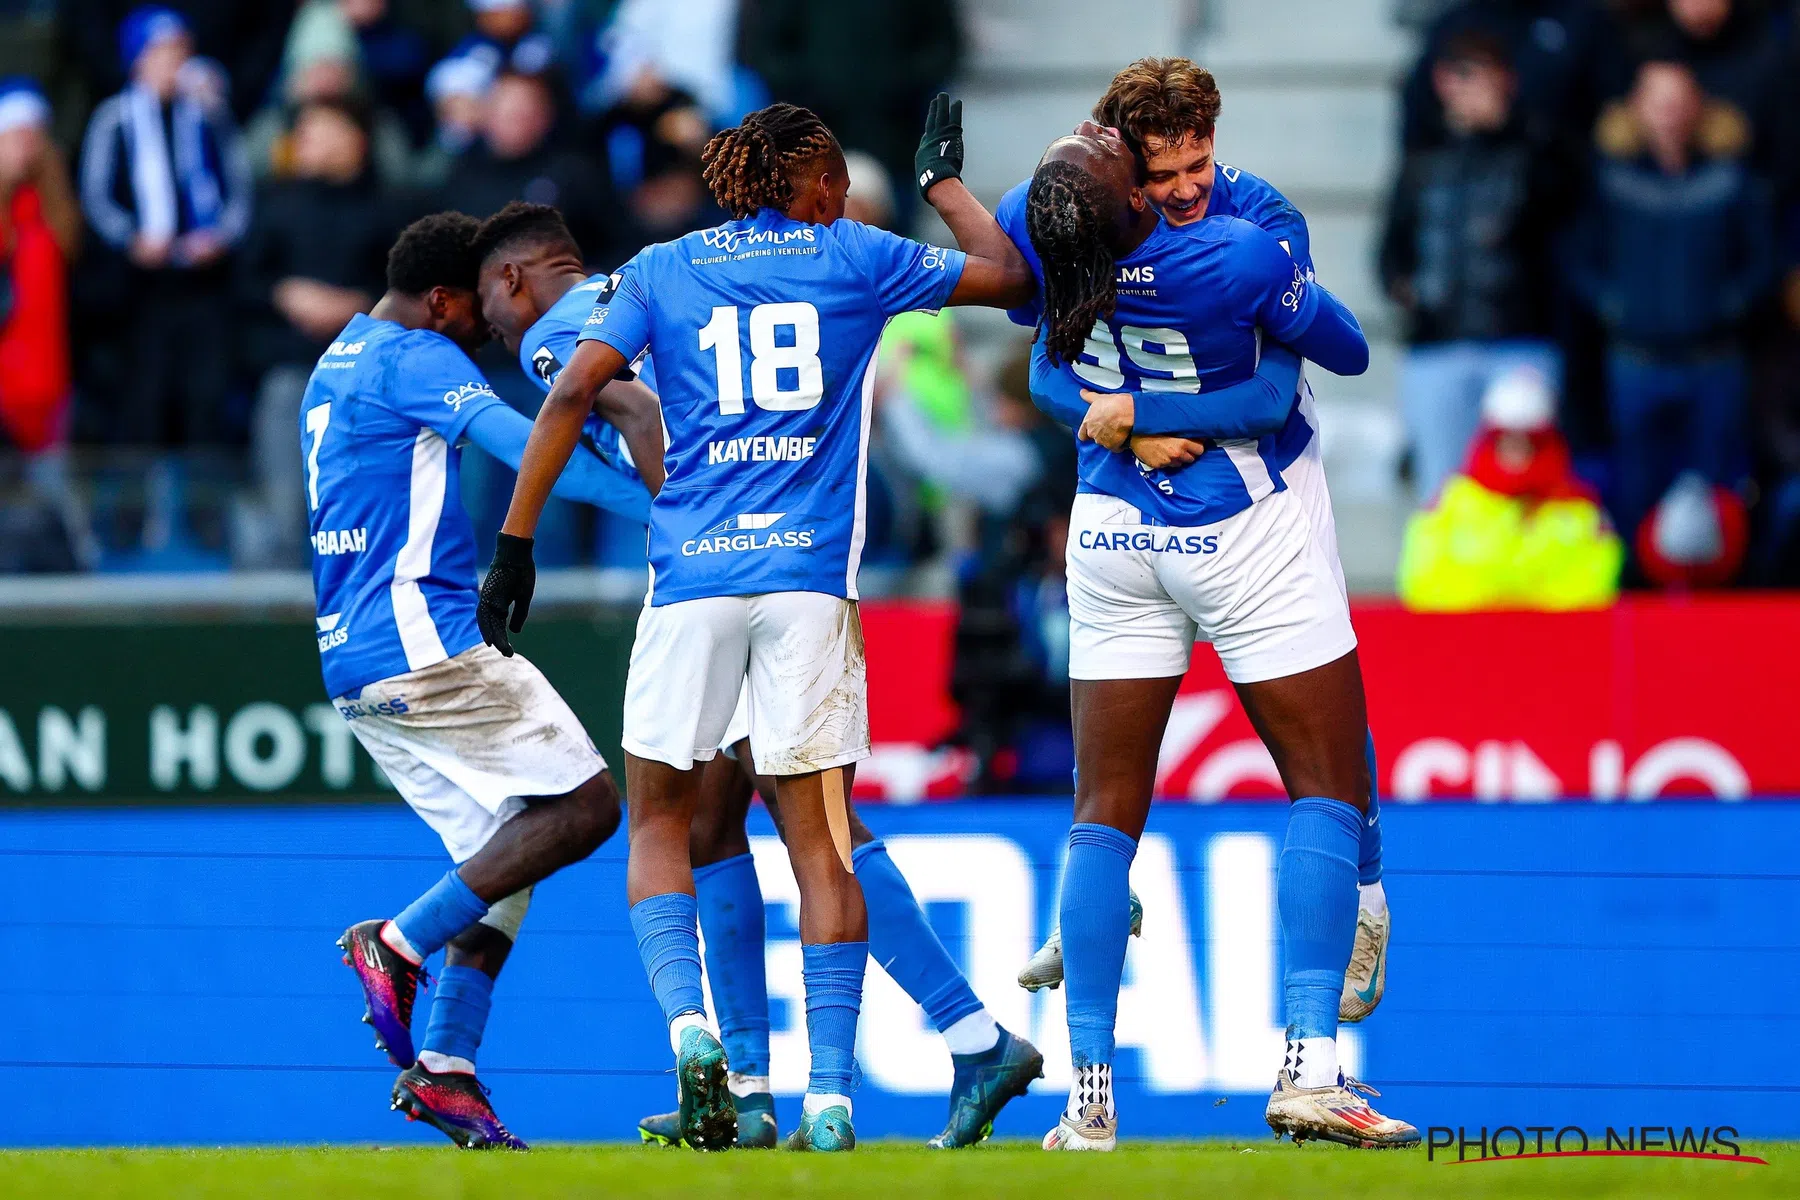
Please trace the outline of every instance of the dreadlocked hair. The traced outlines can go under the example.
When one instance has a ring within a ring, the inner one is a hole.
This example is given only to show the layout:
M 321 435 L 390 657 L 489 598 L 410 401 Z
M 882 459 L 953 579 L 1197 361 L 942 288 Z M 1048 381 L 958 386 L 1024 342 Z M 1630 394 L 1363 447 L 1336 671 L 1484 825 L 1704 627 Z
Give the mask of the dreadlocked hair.
M 778 103 L 747 114 L 739 126 L 719 132 L 702 150 L 703 177 L 717 203 L 735 218 L 752 217 L 763 207 L 785 211 L 794 200 L 793 176 L 803 167 L 839 147 L 834 135 L 812 111 L 792 104 Z
M 1115 261 L 1103 235 L 1107 203 L 1100 184 L 1091 174 L 1074 164 L 1054 159 L 1039 166 L 1031 181 L 1027 198 L 1027 231 L 1044 268 L 1044 313 L 1040 323 L 1052 362 L 1072 362 L 1079 357 L 1095 321 L 1113 316 L 1116 299 Z

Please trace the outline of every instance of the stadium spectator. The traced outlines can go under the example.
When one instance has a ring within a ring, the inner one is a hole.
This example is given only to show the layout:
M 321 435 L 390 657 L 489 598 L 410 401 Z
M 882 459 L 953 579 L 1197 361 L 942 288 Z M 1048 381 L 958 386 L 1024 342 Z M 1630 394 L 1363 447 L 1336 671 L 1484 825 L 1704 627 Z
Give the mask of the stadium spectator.
M 371 158 L 377 174 L 387 186 L 403 186 L 415 180 L 414 157 L 410 135 L 404 120 L 394 111 L 371 103 L 359 74 L 356 45 L 347 26 L 335 31 L 331 25 L 319 21 L 308 30 L 297 22 L 295 32 L 309 34 L 290 41 L 280 99 L 266 106 L 246 127 L 245 138 L 253 168 L 260 177 L 292 174 L 292 135 L 299 111 L 313 102 L 348 104 L 368 114 Z
M 446 58 L 434 66 L 426 79 L 426 94 L 432 106 L 435 123 L 432 138 L 415 162 L 414 177 L 420 186 L 439 190 L 445 185 L 456 161 L 480 140 L 488 95 L 496 75 L 486 62 L 470 57 Z
M 1574 474 L 1569 448 L 1555 424 L 1556 401 L 1550 380 L 1530 368 L 1521 368 L 1495 379 L 1483 396 L 1480 427 L 1461 470 L 1446 482 L 1430 507 L 1411 516 L 1405 532 L 1398 572 L 1398 595 L 1405 606 L 1416 611 L 1566 610 L 1605 607 L 1616 599 L 1624 550 L 1594 492 Z
M 602 148 L 617 190 L 628 194 L 645 181 L 664 172 L 674 161 L 697 158 L 714 128 L 692 95 L 670 84 L 648 60 L 640 60 L 624 82 L 625 86 L 599 116 L 589 121 L 583 131 L 584 140 Z
M 474 18 L 474 31 L 453 49 L 452 56 L 471 56 L 485 62 L 496 72 L 508 71 L 526 75 L 539 75 L 551 70 L 557 61 L 556 48 L 548 34 L 538 27 L 537 15 L 530 0 L 467 0 L 467 6 Z
M 1722 587 L 1735 580 L 1744 561 L 1748 542 L 1748 516 L 1742 499 L 1733 490 L 1710 483 L 1699 471 L 1682 471 L 1638 529 L 1635 548 L 1640 569 L 1651 584 L 1673 590 Z
M 622 98 L 642 89 L 646 75 L 698 104 L 708 125 L 715 128 L 736 123 L 740 116 L 734 51 L 737 32 L 738 0 L 691 0 L 672 6 L 664 0 L 619 0 L 600 39 L 605 67 L 583 97 L 584 107 L 601 110 L 616 106 Z
M 845 155 L 850 187 L 846 197 L 845 217 L 863 223 L 892 230 L 895 222 L 895 196 L 891 177 L 874 156 L 859 150 L 850 150 Z
M 1795 97 L 1788 75 L 1793 65 L 1788 39 L 1779 35 L 1767 0 L 1661 0 L 1625 23 L 1617 47 L 1622 63 L 1613 73 L 1614 92 L 1629 92 L 1637 65 L 1650 60 L 1682 62 L 1692 70 L 1701 87 L 1715 104 L 1733 106 L 1748 122 L 1753 136 L 1751 161 L 1766 176 L 1788 178 L 1795 167 L 1792 145 L 1797 117 L 1789 110 Z
M 563 151 L 554 140 L 558 116 L 556 99 L 548 78 L 506 71 L 496 79 L 484 104 L 481 141 L 454 162 L 443 189 L 444 206 L 485 218 L 515 198 L 559 207 L 591 265 L 612 267 L 621 263 L 643 245 L 618 205 L 606 174 L 594 165 L 592 157 Z
M 951 78 L 960 62 L 964 45 L 956 0 L 757 0 L 741 9 L 743 62 L 759 74 L 774 96 L 813 109 L 846 146 L 856 146 L 870 152 L 896 178 L 910 178 L 920 119 L 932 94 Z M 903 189 L 897 194 L 902 225 L 915 207 L 914 188 Z
M 189 31 L 196 52 L 221 62 L 229 76 L 234 119 L 245 119 L 269 97 L 296 4 L 294 0 L 169 0 L 168 8 Z M 125 88 L 133 76 L 130 62 L 120 62 L 117 40 L 121 31 L 143 7 L 140 0 L 62 0 L 62 27 L 83 77 L 101 96 Z
M 1630 537 L 1681 469 L 1693 468 L 1712 484 L 1735 487 L 1746 471 L 1746 372 L 1742 340 L 1747 316 L 1774 279 L 1774 221 L 1767 189 L 1745 167 L 1748 132 L 1740 113 L 1709 101 L 1686 65 L 1654 61 L 1641 67 L 1630 99 L 1609 107 L 1598 127 L 1599 162 L 1589 206 L 1566 243 L 1566 263 L 1576 290 L 1600 317 L 1608 332 L 1608 399 L 1614 438 L 1613 511 L 1620 528 Z
M 95 109 L 81 155 L 82 208 L 95 235 L 128 263 L 122 288 L 122 337 L 127 361 L 111 395 L 116 405 L 109 422 L 114 437 L 127 443 L 206 444 L 219 440 L 221 409 L 228 390 L 231 345 L 220 333 L 231 327 L 230 280 L 226 256 L 248 226 L 251 202 L 250 174 L 241 140 L 228 112 L 206 107 L 178 89 L 182 69 L 192 55 L 192 39 L 185 21 L 171 10 L 146 6 L 133 11 L 118 32 L 121 57 L 130 67 L 131 86 Z
M 1548 257 L 1555 224 L 1565 209 L 1563 171 L 1524 134 L 1514 105 L 1518 82 L 1500 38 L 1470 30 L 1445 41 L 1430 72 L 1435 93 L 1442 102 L 1448 140 L 1407 155 L 1394 190 L 1380 252 L 1383 286 L 1407 316 L 1409 348 L 1401 376 L 1401 408 L 1413 452 L 1413 477 L 1418 500 L 1428 500 L 1460 462 L 1478 424 L 1481 399 L 1496 378 L 1527 365 L 1553 380 L 1560 376 L 1560 358 L 1550 335 L 1548 293 L 1554 274 Z
M 239 521 L 237 558 L 240 564 L 301 565 L 306 526 L 299 458 L 294 449 L 301 400 L 314 363 L 353 316 L 366 310 L 382 292 L 386 251 L 400 224 L 381 195 L 370 162 L 367 112 L 341 100 L 314 100 L 299 110 L 292 140 L 292 179 L 267 185 L 258 197 L 257 215 L 240 256 L 240 296 L 246 319 L 241 337 L 247 363 L 260 380 L 251 431 L 254 474 L 262 494 L 250 521 Z
M 0 443 L 24 455 L 24 496 L 7 504 L 6 519 L 0 525 L 0 570 L 71 570 L 93 558 L 84 516 L 68 484 L 66 460 L 71 379 L 66 266 L 80 244 L 80 218 L 67 168 L 49 135 L 50 106 L 35 84 L 22 78 L 0 80 Z
M 432 62 L 430 42 L 422 31 L 402 20 L 388 0 L 314 0 L 314 4 L 329 3 L 354 34 L 363 80 L 373 103 L 401 116 L 415 145 L 424 143 L 430 136 L 432 122 L 430 107 L 425 103 L 423 83 Z
M 1423 53 L 1402 88 L 1402 146 L 1407 152 L 1441 145 L 1453 137 L 1433 74 L 1448 42 L 1471 32 L 1486 33 L 1504 42 L 1517 79 L 1516 103 L 1522 128 L 1534 139 L 1545 144 L 1561 139 L 1580 141 L 1591 124 L 1599 102 L 1596 67 L 1610 30 L 1600 5 L 1591 0 L 1462 0 L 1436 19 L 1426 31 Z

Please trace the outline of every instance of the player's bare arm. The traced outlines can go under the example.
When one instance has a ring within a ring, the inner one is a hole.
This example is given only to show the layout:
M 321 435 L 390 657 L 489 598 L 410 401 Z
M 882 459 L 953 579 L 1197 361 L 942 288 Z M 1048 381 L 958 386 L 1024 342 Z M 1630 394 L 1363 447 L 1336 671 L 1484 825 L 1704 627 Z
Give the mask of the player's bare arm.
M 924 199 L 934 207 L 949 228 L 960 249 L 968 256 L 962 275 L 947 303 L 953 306 L 978 305 L 1008 308 L 1027 303 L 1035 293 L 1037 283 L 1027 263 L 993 216 L 964 185 L 960 177 L 963 161 L 962 104 L 939 92 L 931 104 L 915 162 L 917 178 Z
M 626 364 L 620 351 L 600 341 L 580 344 L 539 410 L 521 463 L 513 497 L 501 532 L 522 539 L 532 539 L 541 512 L 554 484 L 579 441 L 582 426 L 588 412 L 596 407 L 597 394 Z
M 660 491 L 665 478 L 663 457 L 665 449 L 659 397 L 641 382 L 615 379 L 603 386 L 595 396 L 592 409 L 598 416 L 616 427 L 625 440 L 640 474 L 652 497 Z

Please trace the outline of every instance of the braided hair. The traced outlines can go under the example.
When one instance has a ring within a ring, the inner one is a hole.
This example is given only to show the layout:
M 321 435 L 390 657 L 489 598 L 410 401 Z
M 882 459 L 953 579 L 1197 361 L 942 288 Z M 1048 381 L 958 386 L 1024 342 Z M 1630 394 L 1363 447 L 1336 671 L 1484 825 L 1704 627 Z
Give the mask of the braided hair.
M 802 167 L 833 151 L 841 153 L 835 136 L 811 110 L 787 103 L 777 103 L 748 114 L 739 126 L 719 132 L 702 150 L 703 177 L 718 204 L 735 218 L 749 218 L 765 207 L 785 212 L 795 199 L 793 177 Z
M 1045 345 L 1053 362 L 1072 362 L 1080 356 L 1096 319 L 1111 318 L 1116 302 L 1115 259 L 1104 235 L 1109 202 L 1098 179 L 1074 163 L 1054 159 L 1040 165 L 1031 181 L 1027 198 L 1027 229 L 1032 245 L 1044 265 L 1044 313 L 1039 326 L 1045 330 Z

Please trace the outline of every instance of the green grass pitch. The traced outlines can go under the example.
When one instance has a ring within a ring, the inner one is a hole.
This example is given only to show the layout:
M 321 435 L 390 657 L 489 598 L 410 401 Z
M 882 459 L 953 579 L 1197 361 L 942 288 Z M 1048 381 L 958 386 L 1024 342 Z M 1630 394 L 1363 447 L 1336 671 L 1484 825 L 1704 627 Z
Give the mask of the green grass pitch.
M 849 1200 L 860 1197 L 1097 1197 L 1101 1200 L 1136 1200 L 1164 1196 L 1388 1200 L 1400 1197 L 1800 1197 L 1800 1143 L 1747 1143 L 1742 1152 L 1768 1159 L 1768 1166 L 1698 1161 L 1631 1159 L 1503 1162 L 1460 1166 L 1428 1162 L 1424 1152 L 1355 1152 L 1318 1144 L 1265 1143 L 1128 1143 L 1113 1155 L 1050 1155 L 1028 1142 L 1001 1142 L 958 1153 L 933 1152 L 908 1143 L 870 1143 L 843 1157 L 741 1151 L 715 1155 L 631 1146 L 554 1145 L 522 1155 L 476 1154 L 446 1149 L 338 1148 L 0 1151 L 0 1192 L 11 1198 L 160 1197 L 328 1197 L 332 1199 L 460 1200 L 612 1196 L 643 1200 L 662 1198 L 797 1196 Z

